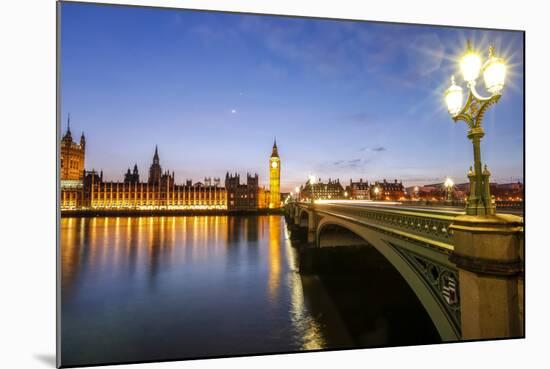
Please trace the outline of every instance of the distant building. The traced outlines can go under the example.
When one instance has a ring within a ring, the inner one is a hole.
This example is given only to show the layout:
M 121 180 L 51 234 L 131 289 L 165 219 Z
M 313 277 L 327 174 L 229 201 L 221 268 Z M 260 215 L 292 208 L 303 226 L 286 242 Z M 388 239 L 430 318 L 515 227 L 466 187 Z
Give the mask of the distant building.
M 376 200 L 397 200 L 404 199 L 407 194 L 403 185 L 401 181 L 398 182 L 396 178 L 393 182 L 389 182 L 384 179 L 382 182 L 377 181 L 372 185 L 370 187 L 370 193 L 371 199 Z
M 491 195 L 494 196 L 496 201 L 523 201 L 524 188 L 522 182 L 499 184 L 492 182 L 490 186 Z M 443 182 L 439 183 L 420 186 L 416 186 L 407 188 L 407 191 L 411 198 L 415 198 L 425 200 L 445 200 L 447 196 L 447 190 L 445 187 Z M 451 199 L 465 201 L 469 195 L 470 185 L 468 182 L 455 184 L 452 189 Z
M 300 194 L 301 198 L 307 201 L 313 199 L 317 200 L 320 199 L 324 200 L 335 199 L 345 199 L 344 190 L 338 179 L 334 180 L 329 179 L 328 182 L 324 183 L 320 180 L 313 184 L 309 180 L 302 188 Z
M 185 185 L 176 185 L 174 179 L 174 172 L 162 172 L 157 148 L 156 147 L 147 182 L 140 182 L 138 169 L 136 164 L 133 171 L 128 170 L 122 182 L 112 181 L 104 181 L 102 172 L 98 173 L 94 170 L 90 171 L 83 171 L 83 178 L 80 187 L 61 187 L 61 210 L 88 209 L 111 210 L 206 210 L 227 209 L 227 200 L 225 188 L 215 185 L 206 186 L 199 182 L 194 185 L 188 180 Z
M 264 209 L 269 208 L 271 201 L 271 197 L 270 190 L 269 190 L 264 187 L 259 187 L 257 196 L 258 200 L 258 209 Z
M 519 182 L 513 183 L 499 184 L 491 185 L 491 193 L 497 201 L 523 201 L 524 197 L 524 187 L 523 183 Z
M 170 181 L 170 176 L 164 176 L 159 184 L 150 184 L 146 182 L 127 183 L 123 182 L 104 182 L 96 172 L 87 172 L 84 182 L 84 207 L 92 209 L 119 210 L 152 210 L 156 209 L 175 210 L 203 210 L 226 209 L 226 194 L 225 189 L 216 187 L 177 185 Z
M 67 130 L 61 140 L 60 171 L 60 178 L 62 182 L 62 186 L 66 182 L 70 185 L 72 181 L 73 186 L 77 182 L 81 182 L 83 178 L 85 159 L 85 152 L 86 140 L 83 132 L 80 138 L 80 143 L 74 142 L 72 136 L 70 125 L 70 115 L 67 124 Z
M 359 182 L 354 182 L 350 178 L 350 185 L 346 187 L 347 198 L 355 200 L 370 200 L 370 187 L 368 181 L 364 181 L 360 178 Z
M 280 179 L 281 163 L 276 142 L 276 139 L 273 145 L 272 152 L 271 156 L 269 160 L 269 169 L 270 199 L 269 208 L 281 208 L 280 185 Z
M 206 177 L 205 176 L 204 181 L 205 186 L 210 186 L 219 187 L 221 186 L 221 182 L 220 178 L 216 178 Z
M 125 173 L 124 182 L 127 183 L 139 183 L 139 174 L 137 166 L 137 164 L 135 164 L 132 172 L 131 172 L 129 167 L 126 174 Z
M 272 154 L 270 158 L 270 186 L 277 194 L 275 198 L 269 190 L 259 186 L 258 174 L 247 174 L 246 184 L 240 184 L 240 175 L 226 175 L 224 188 L 219 178 L 205 177 L 203 182 L 194 182 L 188 178 L 183 185 L 175 184 L 175 172 L 163 171 L 160 162 L 158 147 L 155 147 L 152 163 L 149 169 L 147 181 L 142 181 L 136 164 L 125 173 L 123 181 L 104 181 L 103 172 L 84 171 L 84 156 L 85 140 L 83 135 L 80 144 L 73 143 L 69 126 L 62 140 L 62 157 L 61 210 L 115 210 L 119 211 L 136 210 L 237 210 L 251 211 L 273 207 L 280 207 L 280 160 L 278 156 L 276 143 L 274 143 Z
M 79 143 L 73 141 L 70 126 L 70 115 L 67 122 L 67 129 L 61 140 L 60 147 L 60 174 L 61 196 L 60 200 L 62 207 L 73 208 L 79 207 L 83 200 L 83 196 L 82 192 L 84 171 L 86 139 L 83 132 Z
M 247 172 L 247 179 L 245 184 L 240 184 L 240 175 L 236 173 L 232 174 L 226 173 L 225 186 L 227 193 L 227 209 L 231 211 L 254 211 L 263 208 L 269 207 L 271 203 L 270 191 L 264 189 L 259 187 L 258 174 L 252 175 Z

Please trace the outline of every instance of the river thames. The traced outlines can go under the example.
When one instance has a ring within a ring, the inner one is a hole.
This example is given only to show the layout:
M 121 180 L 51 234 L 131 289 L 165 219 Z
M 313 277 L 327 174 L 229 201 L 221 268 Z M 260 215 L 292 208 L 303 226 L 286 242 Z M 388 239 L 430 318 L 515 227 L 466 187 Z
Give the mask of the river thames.
M 291 245 L 283 216 L 276 215 L 260 216 L 193 216 L 61 218 L 61 315 L 62 321 L 61 336 L 63 366 L 73 365 L 164 360 L 356 347 L 364 342 L 375 342 L 371 346 L 414 343 L 429 343 L 438 341 L 422 319 L 424 312 L 405 306 L 394 308 L 388 303 L 376 304 L 373 297 L 384 293 L 374 278 L 370 283 L 342 281 L 346 288 L 340 288 L 341 279 L 329 277 L 324 284 L 316 275 L 300 275 L 297 266 L 297 252 Z M 401 333 L 401 340 L 361 341 L 370 325 L 387 337 L 393 323 Z M 407 324 L 389 318 L 402 315 L 400 309 L 420 318 L 408 329 L 429 332 L 407 337 Z M 358 314 L 353 312 L 368 304 L 375 312 Z M 330 284 L 337 293 L 326 293 Z M 402 297 L 407 291 L 393 290 Z

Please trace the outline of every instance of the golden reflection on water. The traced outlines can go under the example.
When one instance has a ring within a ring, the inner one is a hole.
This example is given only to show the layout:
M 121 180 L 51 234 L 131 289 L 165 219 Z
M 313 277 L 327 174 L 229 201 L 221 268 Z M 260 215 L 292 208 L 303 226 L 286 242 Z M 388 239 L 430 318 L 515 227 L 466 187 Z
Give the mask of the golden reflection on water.
M 167 280 L 179 288 L 179 273 L 194 267 L 201 275 L 192 274 L 199 284 L 203 275 L 209 275 L 211 270 L 220 273 L 222 280 L 215 280 L 221 286 L 227 276 L 222 273 L 219 261 L 225 259 L 234 264 L 230 270 L 247 270 L 247 263 L 253 262 L 268 267 L 267 274 L 247 274 L 245 278 L 255 279 L 260 275 L 267 278 L 266 282 L 260 281 L 261 289 L 255 296 L 267 297 L 269 307 L 283 308 L 287 323 L 295 333 L 288 332 L 288 341 L 297 340 L 301 350 L 321 349 L 327 345 L 320 325 L 310 314 L 305 301 L 301 279 L 294 257 L 294 250 L 290 244 L 283 218 L 279 216 L 254 217 L 200 216 L 168 216 L 164 217 L 61 218 L 61 246 L 62 296 L 69 299 L 75 294 L 86 295 L 89 288 L 96 288 L 96 293 L 101 294 L 109 283 L 136 284 L 143 280 L 148 281 L 147 288 L 163 287 L 163 275 L 173 277 Z M 185 290 L 175 289 L 172 294 L 184 294 Z
M 269 216 L 268 220 L 269 228 L 269 276 L 268 280 L 269 294 L 272 301 L 276 301 L 277 300 L 280 284 L 281 262 L 280 258 L 281 248 L 281 217 L 275 216 Z
M 299 273 L 299 267 L 297 264 L 297 260 L 294 249 L 292 247 L 288 231 L 285 226 L 284 238 L 284 242 L 287 255 L 286 259 L 288 263 L 288 267 L 291 275 L 291 280 L 289 283 L 291 291 L 291 316 L 292 322 L 296 330 L 302 332 L 301 336 L 302 342 L 301 350 L 315 350 L 322 349 L 327 347 L 327 343 L 320 324 L 309 313 L 306 307 L 301 277 Z

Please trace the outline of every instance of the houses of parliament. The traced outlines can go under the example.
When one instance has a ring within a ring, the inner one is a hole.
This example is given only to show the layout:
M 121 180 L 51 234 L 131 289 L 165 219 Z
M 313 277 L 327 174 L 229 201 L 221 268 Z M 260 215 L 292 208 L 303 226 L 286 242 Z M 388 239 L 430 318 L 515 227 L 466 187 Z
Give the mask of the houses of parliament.
M 104 181 L 103 172 L 85 170 L 86 139 L 82 132 L 79 143 L 73 141 L 69 119 L 67 129 L 61 140 L 60 167 L 61 190 L 60 195 L 60 205 L 62 213 L 78 211 L 169 211 L 214 211 L 218 210 L 237 211 L 255 211 L 259 209 L 277 208 L 281 207 L 280 186 L 280 160 L 275 140 L 269 161 L 270 189 L 260 188 L 258 174 L 247 173 L 246 182 L 241 184 L 240 174 L 226 172 L 223 186 L 220 178 L 204 178 L 203 182 L 193 182 L 189 180 L 177 185 L 174 172 L 162 170 L 158 149 L 155 147 L 152 163 L 148 171 L 147 180 L 140 180 L 140 174 L 136 164 L 125 173 L 123 181 Z

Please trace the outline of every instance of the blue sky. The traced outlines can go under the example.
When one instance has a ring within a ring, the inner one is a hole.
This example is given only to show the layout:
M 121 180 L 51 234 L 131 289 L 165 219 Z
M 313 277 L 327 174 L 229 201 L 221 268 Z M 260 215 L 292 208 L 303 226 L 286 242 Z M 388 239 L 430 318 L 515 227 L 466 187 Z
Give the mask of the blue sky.
M 456 182 L 466 181 L 466 171 L 472 162 L 472 149 L 464 122 L 453 123 L 445 108 L 442 96 L 452 74 L 459 75 L 456 62 L 468 38 L 484 53 L 491 42 L 510 65 L 508 83 L 500 102 L 487 112 L 484 122 L 486 135 L 482 142 L 482 160 L 487 163 L 496 182 L 523 181 L 523 35 L 518 32 L 474 30 L 453 28 L 234 14 L 146 8 L 63 3 L 61 23 L 61 89 L 62 133 L 66 128 L 66 116 L 70 112 L 73 138 L 84 131 L 87 139 L 86 169 L 103 169 L 106 179 L 120 180 L 128 167 L 136 163 L 144 180 L 157 143 L 163 169 L 174 170 L 178 184 L 188 178 L 200 180 L 205 176 L 224 176 L 226 171 L 258 172 L 261 184 L 267 184 L 269 155 L 276 136 L 282 163 L 282 190 L 287 191 L 304 182 L 309 174 L 349 182 L 350 178 L 401 180 L 407 185 L 435 183 L 450 175 Z

